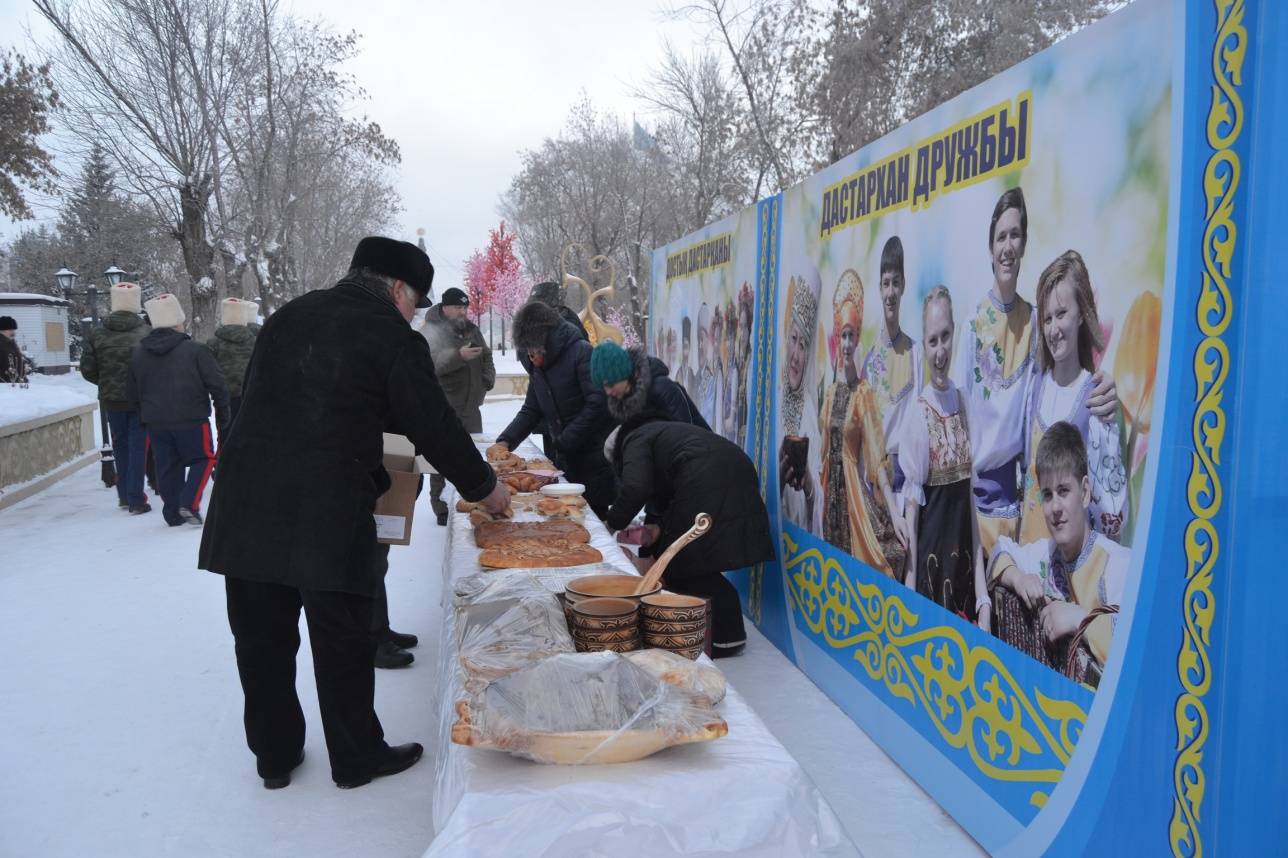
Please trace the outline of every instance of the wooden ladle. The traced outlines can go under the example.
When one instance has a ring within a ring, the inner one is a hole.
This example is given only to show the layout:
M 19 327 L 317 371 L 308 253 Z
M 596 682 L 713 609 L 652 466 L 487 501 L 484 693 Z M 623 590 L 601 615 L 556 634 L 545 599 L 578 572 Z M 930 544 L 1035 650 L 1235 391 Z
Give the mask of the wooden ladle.
M 705 513 L 699 513 L 695 518 L 693 526 L 672 543 L 653 565 L 637 587 L 634 595 L 643 595 L 658 586 L 665 570 L 676 554 L 690 543 L 709 532 L 713 524 L 711 516 Z

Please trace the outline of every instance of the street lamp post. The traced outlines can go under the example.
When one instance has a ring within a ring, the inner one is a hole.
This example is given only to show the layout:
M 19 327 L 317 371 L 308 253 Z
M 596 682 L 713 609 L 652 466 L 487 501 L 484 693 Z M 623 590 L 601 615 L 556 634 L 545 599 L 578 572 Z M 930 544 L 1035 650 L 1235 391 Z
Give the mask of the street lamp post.
M 66 300 L 71 301 L 73 297 L 84 297 L 90 311 L 91 330 L 98 325 L 98 311 L 97 302 L 100 290 L 90 282 L 83 291 L 75 291 L 75 286 L 79 275 L 64 266 L 54 276 L 57 284 Z M 110 488 L 115 486 L 117 477 L 114 464 L 114 453 L 105 411 L 100 403 L 98 410 L 102 442 L 101 453 L 101 477 L 106 487 Z M 104 276 L 111 285 L 117 284 L 125 273 L 114 266 L 104 271 Z M 83 343 L 88 337 L 89 333 L 82 325 L 82 353 L 84 347 Z

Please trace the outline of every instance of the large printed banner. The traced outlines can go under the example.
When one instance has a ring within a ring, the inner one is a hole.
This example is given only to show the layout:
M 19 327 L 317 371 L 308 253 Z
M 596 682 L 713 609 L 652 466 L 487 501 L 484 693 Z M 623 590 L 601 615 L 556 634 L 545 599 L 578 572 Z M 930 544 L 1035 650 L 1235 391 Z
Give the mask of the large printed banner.
M 1208 742 L 1215 710 L 1212 637 L 1221 590 L 1222 456 L 1232 359 L 1226 342 L 1238 283 L 1245 74 L 1252 29 L 1285 33 L 1283 7 L 1264 3 L 1140 1 L 933 110 L 785 192 L 655 253 L 651 342 L 722 432 L 742 443 L 757 464 L 779 549 L 778 562 L 733 575 L 752 620 L 989 850 L 997 854 L 1202 854 L 1204 793 L 1218 790 L 1230 809 L 1253 788 L 1240 778 L 1211 779 L 1219 754 Z M 1209 842 L 1250 848 L 1264 827 L 1225 826 Z M 1256 85 L 1272 92 L 1283 71 L 1265 58 Z M 1284 222 L 1264 197 L 1255 235 Z M 1270 772 L 1276 765 L 1244 755 L 1239 770 Z M 1250 644 L 1237 650 L 1252 664 L 1274 660 Z M 1242 464 L 1266 497 L 1264 469 Z M 1226 716 L 1255 722 L 1255 705 Z M 1258 139 L 1276 139 L 1269 119 Z
M 749 417 L 755 403 L 753 340 L 757 312 L 755 301 L 759 243 L 754 209 L 746 209 L 656 253 L 653 258 L 653 284 L 648 342 L 650 353 L 666 362 L 673 379 L 684 386 L 712 430 L 746 449 Z

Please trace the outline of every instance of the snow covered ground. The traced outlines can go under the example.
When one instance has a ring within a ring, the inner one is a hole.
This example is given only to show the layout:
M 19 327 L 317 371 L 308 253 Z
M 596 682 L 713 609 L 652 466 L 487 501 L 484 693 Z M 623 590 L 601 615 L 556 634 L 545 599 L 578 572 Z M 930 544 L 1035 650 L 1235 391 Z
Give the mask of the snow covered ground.
M 96 388 L 86 382 L 76 373 L 54 376 L 34 374 L 29 375 L 29 386 L 25 387 L 9 384 L 0 384 L 0 425 L 13 424 L 57 413 L 95 400 L 97 395 Z
M 299 654 L 299 690 L 308 725 L 305 761 L 286 790 L 264 791 L 243 740 L 242 700 L 225 613 L 221 578 L 195 569 L 199 530 L 165 527 L 158 512 L 133 518 L 117 510 L 114 491 L 103 488 L 96 468 L 86 468 L 51 488 L 0 513 L 0 625 L 5 643 L 0 665 L 0 755 L 6 775 L 0 783 L 0 855 L 419 856 L 431 841 L 432 760 L 427 758 L 406 773 L 349 792 L 336 789 L 330 781 L 306 639 Z M 722 663 L 731 681 L 810 774 L 867 857 L 981 855 L 975 843 L 806 678 L 750 627 L 751 639 L 745 656 Z M 432 747 L 435 630 L 442 538 L 424 494 L 417 509 L 412 546 L 392 550 L 388 586 L 393 626 L 422 636 L 411 669 L 377 672 L 377 709 L 391 743 L 419 740 Z M 495 435 L 519 406 L 515 400 L 485 405 L 485 430 Z

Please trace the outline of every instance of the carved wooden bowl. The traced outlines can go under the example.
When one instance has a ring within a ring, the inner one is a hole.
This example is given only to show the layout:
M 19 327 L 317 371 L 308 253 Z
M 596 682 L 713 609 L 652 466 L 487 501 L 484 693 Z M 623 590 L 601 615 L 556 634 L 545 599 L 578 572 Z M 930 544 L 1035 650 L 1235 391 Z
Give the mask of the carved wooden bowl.
M 707 615 L 707 602 L 703 598 L 672 593 L 659 593 L 640 597 L 641 611 L 644 618 L 659 622 L 690 622 L 697 621 L 705 623 Z
M 585 632 L 596 631 L 629 630 L 638 634 L 638 603 L 628 599 L 603 597 L 581 599 L 571 606 L 574 629 Z
M 625 598 L 637 602 L 644 596 L 659 592 L 661 588 L 660 584 L 648 593 L 635 596 L 635 592 L 642 580 L 639 576 L 627 575 L 591 575 L 572 579 L 565 587 L 569 600 L 575 603 L 589 597 L 606 597 Z

